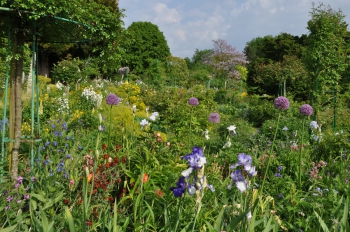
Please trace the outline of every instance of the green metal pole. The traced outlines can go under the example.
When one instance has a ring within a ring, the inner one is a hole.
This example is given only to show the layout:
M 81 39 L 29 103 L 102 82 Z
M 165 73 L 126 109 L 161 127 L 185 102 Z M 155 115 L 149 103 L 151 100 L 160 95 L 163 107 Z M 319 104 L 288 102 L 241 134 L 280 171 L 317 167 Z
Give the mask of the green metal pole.
M 34 32 L 32 46 L 32 84 L 31 89 L 32 87 L 31 96 L 31 141 L 31 153 L 30 151 L 31 156 L 30 160 L 31 170 L 31 177 L 33 177 L 34 173 L 33 174 L 34 164 L 34 128 L 35 116 L 34 112 L 35 106 L 35 71 L 36 55 L 36 51 L 35 53 L 36 47 L 36 37 L 35 33 L 36 29 L 34 29 Z
M 334 89 L 334 92 L 333 105 L 334 103 L 333 108 L 334 106 L 333 111 L 334 109 L 333 116 L 333 122 L 332 127 L 334 132 L 336 125 L 336 89 Z
M 4 147 L 5 141 L 5 126 L 4 124 L 6 120 L 7 106 L 8 89 L 9 75 L 9 69 L 10 71 L 9 65 L 10 67 L 9 63 L 10 61 L 6 58 L 6 70 L 5 87 L 4 100 L 3 119 L 2 135 L 1 146 L 1 164 L 3 164 L 5 159 L 5 145 Z M 8 45 L 7 52 L 6 56 L 7 56 L 8 56 L 8 51 L 10 51 L 11 41 L 11 31 L 9 26 L 8 31 Z M 2 182 L 3 170 L 2 168 L 0 171 L 0 183 Z

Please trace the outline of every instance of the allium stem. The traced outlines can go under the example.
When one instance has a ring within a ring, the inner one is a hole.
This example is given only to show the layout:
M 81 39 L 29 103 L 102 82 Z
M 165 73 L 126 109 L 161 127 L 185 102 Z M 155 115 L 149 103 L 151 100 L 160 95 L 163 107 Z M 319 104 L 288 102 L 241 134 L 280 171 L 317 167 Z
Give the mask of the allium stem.
M 111 127 L 111 123 L 112 119 L 111 121 L 112 117 L 112 106 L 111 104 L 110 109 L 109 122 L 109 126 L 108 139 L 107 146 L 108 144 L 107 149 L 110 149 L 110 141 Z
M 270 164 L 271 158 L 271 156 L 273 149 L 276 137 L 279 125 L 279 124 L 281 113 L 279 113 L 275 131 L 274 136 L 270 150 L 268 156 L 267 165 L 265 171 L 263 180 L 262 185 L 259 192 L 259 195 L 262 194 L 264 186 L 266 179 Z
M 301 158 L 302 154 L 303 142 L 303 135 L 305 123 L 305 116 L 303 119 L 302 125 L 301 140 L 300 150 L 299 157 L 299 171 L 298 175 L 299 179 L 299 188 L 301 188 Z
M 191 107 L 190 114 L 190 119 L 189 134 L 189 138 L 188 143 L 189 147 L 191 147 L 191 143 L 192 131 L 191 127 L 192 125 L 192 116 L 193 108 L 191 105 L 190 109 Z

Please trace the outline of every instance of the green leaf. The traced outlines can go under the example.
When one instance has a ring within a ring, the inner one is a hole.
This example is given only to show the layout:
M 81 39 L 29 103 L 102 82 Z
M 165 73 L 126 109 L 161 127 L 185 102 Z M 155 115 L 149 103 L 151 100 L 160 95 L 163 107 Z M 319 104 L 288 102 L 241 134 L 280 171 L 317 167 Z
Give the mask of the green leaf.
M 69 209 L 68 208 L 67 206 L 65 209 L 65 216 L 68 221 L 69 227 L 69 231 L 71 232 L 75 232 L 75 227 L 73 218 L 71 213 Z
M 17 226 L 17 224 L 6 228 L 1 229 L 0 232 L 10 232 L 14 230 Z
M 44 203 L 47 201 L 43 196 L 38 194 L 33 193 L 29 194 L 32 196 L 30 197 L 33 197 Z
M 318 219 L 321 226 L 324 232 L 329 232 L 329 230 L 327 226 L 323 220 L 317 213 L 318 212 L 314 211 L 315 214 Z
M 225 208 L 223 207 L 220 212 L 215 222 L 214 227 L 215 231 L 221 231 L 221 228 L 223 220 L 223 216 Z
M 340 222 L 341 222 L 342 226 L 343 227 L 347 227 L 348 225 L 347 226 L 348 220 L 348 216 L 349 210 L 348 203 L 349 201 L 348 196 L 346 200 L 345 199 L 344 209 L 343 216 Z
M 271 227 L 272 217 L 273 219 L 272 215 L 271 215 L 269 220 L 266 226 L 265 227 L 264 231 L 262 232 L 268 232 L 275 227 L 274 226 L 273 224 Z

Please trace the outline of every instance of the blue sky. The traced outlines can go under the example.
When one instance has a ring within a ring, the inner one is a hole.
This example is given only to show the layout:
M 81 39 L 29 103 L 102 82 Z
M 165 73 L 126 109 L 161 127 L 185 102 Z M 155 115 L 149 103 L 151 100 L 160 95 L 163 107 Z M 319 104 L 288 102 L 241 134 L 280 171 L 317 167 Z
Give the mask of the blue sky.
M 322 1 L 304 0 L 190 0 L 119 0 L 119 7 L 124 10 L 125 16 L 123 20 L 127 28 L 132 22 L 143 21 L 150 22 L 158 26 L 160 30 L 164 35 L 167 41 L 173 56 L 177 56 L 183 58 L 187 57 L 191 58 L 197 48 L 200 50 L 213 48 L 213 44 L 212 40 L 221 39 L 225 40 L 239 51 L 243 51 L 246 43 L 257 37 L 263 37 L 267 35 L 275 36 L 283 32 L 299 36 L 303 34 L 308 34 L 307 26 L 307 22 L 310 18 L 310 13 L 313 1 L 317 7 L 321 1 L 325 6 L 329 5 L 335 10 L 341 9 L 345 16 L 345 21 L 350 25 L 350 0 L 326 0 Z

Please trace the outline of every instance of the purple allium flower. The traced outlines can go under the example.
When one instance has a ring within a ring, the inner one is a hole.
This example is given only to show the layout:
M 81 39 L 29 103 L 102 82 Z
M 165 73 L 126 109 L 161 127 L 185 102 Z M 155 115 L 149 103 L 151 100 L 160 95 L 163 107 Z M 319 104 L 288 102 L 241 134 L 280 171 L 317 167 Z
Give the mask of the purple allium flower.
M 193 106 L 197 106 L 199 103 L 198 99 L 194 97 L 191 97 L 188 101 L 189 105 Z
M 10 208 L 9 204 L 8 206 L 5 207 L 5 210 L 9 210 Z
M 184 192 L 185 192 L 186 188 L 185 179 L 184 177 L 180 177 L 177 183 L 176 182 L 176 187 L 171 187 L 170 190 L 173 191 L 174 196 L 177 197 L 181 197 Z
M 7 198 L 7 202 L 11 202 L 13 199 L 13 197 L 12 196 L 8 196 Z
M 308 116 L 312 115 L 313 111 L 313 109 L 309 104 L 305 104 L 301 106 L 300 109 L 300 113 L 304 115 Z
M 285 110 L 287 110 L 289 108 L 290 104 L 289 100 L 286 98 L 282 96 L 281 96 L 277 98 L 276 98 L 274 102 L 274 107 L 278 109 Z
M 119 98 L 114 94 L 113 93 L 109 94 L 106 98 L 106 102 L 107 104 L 112 106 L 114 105 L 118 105 L 119 103 Z
M 209 119 L 209 122 L 215 123 L 219 123 L 220 121 L 220 115 L 217 113 L 211 113 L 209 116 L 208 121 Z
M 29 199 L 30 198 L 29 194 L 25 194 L 27 195 L 24 195 L 24 199 Z

